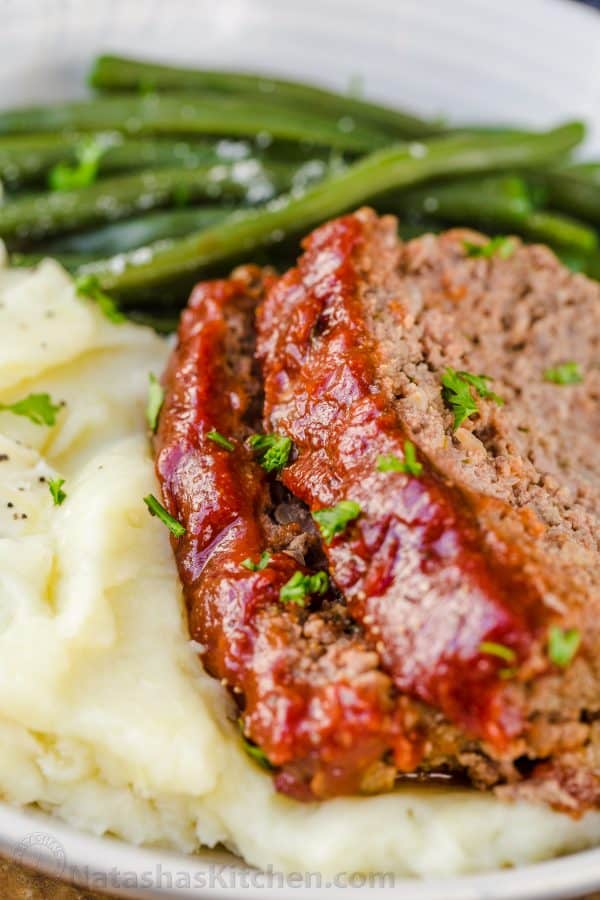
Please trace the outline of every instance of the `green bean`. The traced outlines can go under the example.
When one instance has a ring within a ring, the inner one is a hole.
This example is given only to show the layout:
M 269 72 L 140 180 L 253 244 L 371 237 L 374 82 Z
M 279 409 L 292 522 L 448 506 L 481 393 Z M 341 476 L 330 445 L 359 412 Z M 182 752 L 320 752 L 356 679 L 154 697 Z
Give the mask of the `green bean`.
M 10 186 L 15 186 L 42 181 L 52 167 L 59 163 L 74 164 L 77 160 L 77 155 L 83 141 L 95 141 L 104 149 L 99 159 L 98 166 L 100 173 L 178 165 L 188 167 L 227 161 L 236 158 L 241 159 L 250 155 L 251 147 L 245 142 L 219 142 L 191 142 L 161 138 L 126 138 L 116 132 L 102 132 L 89 134 L 23 134 L 0 137 L 0 178 Z
M 600 163 L 585 163 L 561 168 L 542 174 L 541 180 L 547 192 L 548 203 L 553 207 L 582 217 L 593 223 L 600 223 Z
M 526 182 L 521 177 L 501 175 L 485 178 L 462 180 L 440 184 L 432 184 L 426 187 L 395 195 L 389 199 L 392 209 L 399 210 L 410 219 L 426 217 L 433 215 L 440 219 L 465 225 L 471 222 L 475 224 L 496 224 L 500 227 L 510 227 L 514 221 L 520 221 L 524 215 L 532 211 L 533 207 Z
M 585 254 L 559 249 L 557 254 L 565 266 L 578 273 L 583 273 L 595 280 L 600 281 L 600 253 L 596 252 Z
M 569 149 L 581 140 L 585 129 L 578 123 L 571 123 L 555 130 L 516 139 L 512 136 L 461 136 L 433 139 L 416 146 L 393 146 L 372 154 L 311 188 L 301 195 L 277 199 L 260 210 L 235 213 L 219 225 L 173 242 L 170 247 L 155 250 L 150 260 L 141 263 L 121 258 L 117 267 L 110 259 L 92 266 L 105 289 L 125 293 L 160 285 L 183 275 L 193 276 L 210 266 L 253 251 L 259 246 L 282 239 L 286 234 L 295 234 L 387 191 L 409 186 L 437 177 L 489 171 L 503 168 L 533 166 Z
M 294 170 L 286 166 L 264 166 L 254 160 L 244 160 L 236 164 L 200 167 L 195 169 L 156 169 L 101 180 L 89 186 L 70 191 L 25 196 L 8 202 L 0 208 L 0 237 L 22 243 L 73 230 L 101 222 L 127 218 L 133 214 L 174 203 L 183 205 L 195 199 L 239 198 L 251 203 L 267 200 L 292 182 Z
M 175 332 L 178 326 L 178 318 L 171 316 L 163 316 L 136 309 L 127 311 L 127 318 L 137 324 L 144 325 L 152 328 L 157 332 L 161 334 L 169 334 Z
M 560 171 L 569 174 L 576 176 L 590 183 L 600 185 L 600 162 L 596 161 L 584 161 L 586 162 L 571 163 L 562 167 Z
M 543 210 L 535 210 L 527 183 L 521 178 L 510 175 L 480 179 L 461 180 L 445 184 L 432 184 L 428 188 L 411 191 L 397 197 L 397 207 L 409 220 L 434 215 L 441 220 L 451 224 L 470 225 L 496 231 L 509 230 L 528 239 L 544 242 L 556 247 L 567 247 L 587 253 L 597 246 L 596 232 L 585 224 L 572 218 Z
M 381 129 L 397 140 L 403 138 L 420 138 L 442 132 L 439 124 L 423 120 L 409 113 L 312 85 L 253 74 L 189 69 L 156 64 L 113 56 L 100 56 L 94 63 L 90 76 L 91 85 L 102 90 L 205 91 L 214 91 L 221 94 L 262 99 L 284 104 L 287 109 L 302 109 L 318 111 L 336 120 L 347 118 Z
M 151 134 L 190 135 L 194 134 L 225 135 L 232 137 L 256 137 L 307 142 L 357 153 L 366 152 L 389 143 L 389 136 L 373 127 L 367 128 L 344 120 L 334 121 L 331 117 L 303 111 L 287 110 L 262 100 L 239 98 L 215 98 L 213 94 L 202 97 L 188 95 L 153 95 L 139 96 L 116 96 L 50 106 L 42 106 L 8 110 L 0 114 L 0 134 L 69 131 L 100 131 L 113 130 L 136 136 Z
M 12 266 L 23 268 L 32 268 L 36 266 L 45 259 L 50 257 L 60 264 L 68 271 L 72 273 L 77 272 L 83 265 L 94 263 L 95 257 L 85 254 L 59 254 L 44 252 L 26 253 L 14 252 L 10 254 L 10 262 Z
M 103 226 L 97 229 L 63 236 L 45 244 L 43 249 L 50 254 L 79 253 L 98 257 L 111 255 L 136 249 L 160 240 L 173 239 L 208 227 L 225 218 L 233 210 L 225 207 L 201 207 L 186 209 L 177 209 L 154 213 Z
M 45 243 L 42 249 L 50 253 L 80 253 L 89 254 L 93 257 L 108 256 L 146 246 L 157 241 L 176 238 L 210 226 L 223 219 L 231 212 L 233 208 L 223 205 L 218 207 L 201 207 L 177 209 L 154 213 L 103 226 L 95 230 L 65 235 Z M 304 188 L 309 184 L 322 178 L 328 170 L 326 165 L 320 160 L 310 160 L 294 172 L 292 179 L 292 187 L 296 190 Z
M 586 225 L 570 217 L 552 212 L 541 210 L 530 213 L 525 217 L 519 227 L 514 229 L 520 234 L 531 241 L 546 243 L 555 248 L 569 248 L 586 254 L 596 249 L 599 242 L 595 231 Z
M 593 253 L 586 258 L 583 271 L 591 278 L 600 281 L 600 253 Z

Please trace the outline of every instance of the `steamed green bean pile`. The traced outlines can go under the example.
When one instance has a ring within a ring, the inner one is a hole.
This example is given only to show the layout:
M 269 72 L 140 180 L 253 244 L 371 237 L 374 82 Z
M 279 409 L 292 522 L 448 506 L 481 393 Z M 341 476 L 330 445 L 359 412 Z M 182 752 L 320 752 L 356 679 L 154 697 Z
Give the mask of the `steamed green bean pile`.
M 16 264 L 31 265 L 50 254 L 78 277 L 91 276 L 99 290 L 114 296 L 131 317 L 165 332 L 173 328 L 192 282 L 201 276 L 225 273 L 239 260 L 285 266 L 297 255 L 297 237 L 319 223 L 364 203 L 398 214 L 401 233 L 413 235 L 450 226 L 471 227 L 492 234 L 509 233 L 550 245 L 571 267 L 600 278 L 597 229 L 600 225 L 600 163 L 573 163 L 568 157 L 584 136 L 584 127 L 575 121 L 544 132 L 449 126 L 355 96 L 270 76 L 180 68 L 104 55 L 93 62 L 89 80 L 95 94 L 88 100 L 0 111 L 0 177 L 4 196 L 0 208 L 0 235 Z

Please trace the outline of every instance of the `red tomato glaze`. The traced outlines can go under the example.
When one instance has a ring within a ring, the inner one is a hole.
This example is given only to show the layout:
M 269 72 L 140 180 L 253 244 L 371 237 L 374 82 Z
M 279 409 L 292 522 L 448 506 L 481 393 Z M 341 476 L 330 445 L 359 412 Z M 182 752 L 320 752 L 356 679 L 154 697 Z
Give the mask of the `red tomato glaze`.
M 364 240 L 360 217 L 348 216 L 321 227 L 304 242 L 305 253 L 297 266 L 273 287 L 259 314 L 259 352 L 262 359 L 266 394 L 265 429 L 292 437 L 298 457 L 280 476 L 287 488 L 314 511 L 347 499 L 359 502 L 362 515 L 326 547 L 333 577 L 347 601 L 350 615 L 363 625 L 400 690 L 439 709 L 453 723 L 501 748 L 523 730 L 522 714 L 511 702 L 507 678 L 529 658 L 548 616 L 541 597 L 521 573 L 521 566 L 501 563 L 502 552 L 492 556 L 466 498 L 443 483 L 426 464 L 419 478 L 399 472 L 379 472 L 376 465 L 378 455 L 391 453 L 402 459 L 405 434 L 378 380 L 377 359 L 360 292 L 359 259 Z M 514 652 L 514 663 L 482 651 L 483 642 L 501 644 Z
M 252 347 L 236 347 L 233 354 L 227 350 L 230 336 L 252 334 L 254 305 L 264 286 L 257 270 L 247 268 L 231 279 L 198 285 L 182 318 L 178 344 L 165 377 L 166 394 L 156 441 L 157 469 L 167 510 L 187 527 L 184 537 L 172 539 L 188 609 L 191 636 L 202 645 L 205 668 L 232 690 L 246 735 L 262 748 L 271 764 L 282 768 L 276 776 L 278 789 L 303 800 L 359 791 L 386 754 L 397 768 L 410 771 L 420 762 L 423 740 L 415 726 L 416 717 L 406 699 L 395 700 L 390 678 L 380 671 L 377 653 L 331 594 L 319 601 L 320 609 L 313 611 L 279 600 L 280 589 L 296 570 L 307 571 L 284 547 L 301 529 L 294 525 L 276 530 L 267 522 L 272 504 L 266 475 L 245 445 L 253 403 Z M 261 571 L 251 571 L 242 564 L 247 559 L 257 561 L 265 550 L 271 553 L 269 565 Z M 225 449 L 208 436 L 214 430 L 233 444 L 233 452 Z

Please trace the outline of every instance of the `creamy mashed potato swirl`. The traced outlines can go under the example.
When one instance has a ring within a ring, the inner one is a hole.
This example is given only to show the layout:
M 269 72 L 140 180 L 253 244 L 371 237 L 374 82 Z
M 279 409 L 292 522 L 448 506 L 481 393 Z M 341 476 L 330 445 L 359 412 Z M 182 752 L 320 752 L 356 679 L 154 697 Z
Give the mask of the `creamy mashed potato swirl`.
M 113 833 L 136 843 L 159 844 L 187 851 L 222 842 L 258 866 L 328 873 L 377 870 L 414 875 L 450 874 L 530 861 L 600 842 L 600 814 L 575 821 L 541 807 L 503 804 L 477 792 L 405 789 L 382 797 L 341 799 L 305 806 L 275 794 L 270 779 L 243 752 L 224 690 L 205 675 L 186 630 L 178 581 L 165 527 L 148 515 L 141 498 L 157 489 L 145 428 L 144 409 L 149 372 L 160 373 L 168 353 L 167 343 L 145 328 L 108 322 L 93 304 L 76 297 L 70 278 L 50 260 L 31 273 L 0 268 L 0 404 L 10 404 L 35 391 L 64 403 L 52 428 L 9 413 L 0 411 L 0 791 L 8 803 L 37 804 L 82 829 Z M 67 497 L 62 506 L 53 505 L 47 479 L 64 477 Z

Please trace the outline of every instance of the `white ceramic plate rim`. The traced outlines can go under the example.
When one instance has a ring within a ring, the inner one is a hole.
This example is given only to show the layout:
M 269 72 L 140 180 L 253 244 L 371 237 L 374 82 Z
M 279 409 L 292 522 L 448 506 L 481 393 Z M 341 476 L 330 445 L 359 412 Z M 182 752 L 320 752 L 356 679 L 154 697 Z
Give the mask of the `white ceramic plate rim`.
M 401 896 L 403 900 L 554 900 L 583 895 L 600 889 L 600 850 L 591 850 L 529 866 L 477 875 L 424 880 L 397 878 L 394 883 L 334 886 L 325 877 L 320 887 L 313 882 L 281 884 L 280 876 L 274 876 L 272 885 L 257 872 L 255 881 L 246 866 L 226 852 L 205 851 L 197 855 L 187 855 L 154 848 L 139 847 L 116 839 L 81 832 L 36 809 L 20 809 L 0 804 L 0 851 L 5 857 L 31 862 L 27 854 L 21 855 L 21 846 L 33 836 L 39 839 L 47 838 L 58 846 L 66 861 L 60 876 L 88 889 L 103 889 L 121 896 L 162 899 L 188 897 L 221 900 L 238 900 L 242 891 L 246 900 L 262 900 L 270 896 L 277 900 L 293 900 L 301 895 L 306 900 L 316 900 L 326 894 L 328 898 L 347 897 L 349 891 L 365 896 Z M 169 876 L 173 879 L 202 879 L 202 888 L 180 887 L 169 889 L 167 880 Z M 37 859 L 36 868 L 50 875 L 58 874 L 53 861 L 48 855 L 47 861 Z M 153 887 L 145 886 L 148 874 L 153 878 Z
M 485 65 L 485 40 L 493 30 L 512 20 L 514 41 L 506 44 L 505 88 L 510 88 L 512 59 L 525 30 L 533 29 L 528 71 L 540 74 L 536 83 L 523 85 L 524 94 L 516 118 L 533 103 L 537 125 L 551 124 L 551 118 L 573 115 L 589 118 L 593 126 L 590 147 L 600 149 L 600 16 L 568 0 L 504 0 L 501 5 L 492 0 L 427 0 L 427 12 L 422 0 L 369 0 L 368 9 L 372 17 L 400 12 L 406 21 L 418 24 L 429 16 L 434 39 L 441 43 L 457 27 L 475 35 L 473 49 L 481 38 L 478 61 Z M 127 21 L 115 15 L 115 33 L 103 32 L 118 4 L 104 0 L 88 0 L 84 7 L 70 0 L 5 0 L 0 57 L 9 61 L 6 83 L 2 74 L 1 106 L 22 97 L 32 101 L 38 88 L 48 96 L 65 96 L 74 90 L 73 72 L 80 69 L 93 50 L 113 48 L 118 51 L 142 52 L 141 37 L 124 38 L 119 28 Z M 212 862 L 236 864 L 232 857 L 203 850 L 193 857 L 139 846 L 82 832 L 34 809 L 19 809 L 0 803 L 0 850 L 13 857 L 21 841 L 34 833 L 48 835 L 64 849 L 68 866 L 108 875 L 114 867 L 139 879 L 159 863 L 173 872 L 207 875 Z M 372 893 L 401 895 L 404 900 L 516 900 L 522 898 L 550 900 L 600 889 L 600 848 L 532 866 L 479 875 L 421 881 L 397 879 L 395 888 L 358 888 L 362 897 Z M 194 0 L 199 17 L 202 5 L 213 10 L 217 19 L 216 40 L 201 49 L 201 60 L 217 66 L 230 25 L 226 11 L 252 19 L 258 9 L 295 25 L 316 16 L 315 47 L 310 50 L 323 66 L 318 79 L 342 88 L 344 78 L 355 69 L 341 73 L 327 59 L 329 48 L 320 30 L 326 26 L 324 9 L 345 11 L 338 24 L 350 51 L 354 16 L 362 13 L 362 0 L 306 0 L 301 6 L 294 0 L 223 0 L 217 5 L 206 0 Z M 461 61 L 449 46 L 447 58 L 437 59 L 431 46 L 415 53 L 410 41 L 399 40 L 400 50 L 413 62 L 422 50 L 424 58 L 440 64 L 431 76 L 422 71 L 420 81 L 414 85 L 415 107 L 431 115 L 445 105 L 437 91 L 444 88 L 444 67 Z M 302 48 L 290 46 L 288 55 L 253 57 L 249 48 L 227 63 L 302 76 Z M 122 880 L 119 893 L 142 897 L 218 897 L 224 900 L 239 898 L 241 885 L 205 887 L 201 890 L 134 889 Z M 268 887 L 264 885 L 242 888 L 247 898 L 271 896 L 277 900 L 298 897 L 334 896 L 353 888 Z M 19 27 L 21 20 L 34 35 L 33 45 L 41 61 L 36 69 L 19 51 Z M 365 85 L 369 93 L 393 103 L 395 87 L 376 75 L 378 60 L 373 60 L 374 77 Z M 75 30 L 56 48 L 44 43 L 56 17 L 68 20 Z M 142 13 L 160 18 L 160 0 L 132 0 L 119 4 L 121 9 Z M 53 53 L 72 56 L 73 67 L 46 79 L 40 77 Z M 465 109 L 471 104 L 482 120 L 494 118 L 494 110 L 465 95 Z M 196 44 L 184 33 L 181 58 L 193 64 Z M 186 10 L 186 0 L 170 0 L 169 8 L 174 18 Z M 146 55 L 172 58 L 168 39 L 161 51 L 145 48 Z M 570 58 L 556 51 L 572 38 L 578 49 Z M 554 69 L 556 93 L 544 83 L 544 74 Z M 448 95 L 447 103 L 458 108 L 461 97 Z M 81 39 L 75 48 L 71 38 L 81 30 Z M 365 22 L 364 37 L 368 42 L 371 22 Z M 569 71 L 570 62 L 577 61 L 577 73 Z M 236 871 L 249 871 L 240 861 Z M 482 87 L 472 82 L 473 93 Z

